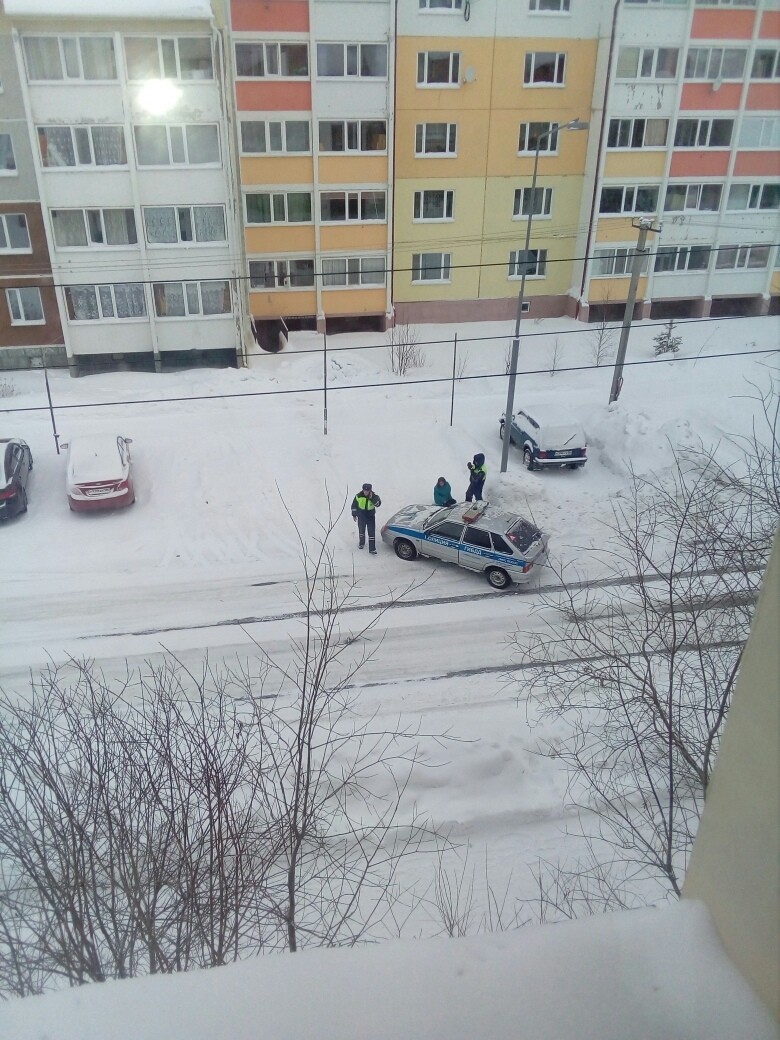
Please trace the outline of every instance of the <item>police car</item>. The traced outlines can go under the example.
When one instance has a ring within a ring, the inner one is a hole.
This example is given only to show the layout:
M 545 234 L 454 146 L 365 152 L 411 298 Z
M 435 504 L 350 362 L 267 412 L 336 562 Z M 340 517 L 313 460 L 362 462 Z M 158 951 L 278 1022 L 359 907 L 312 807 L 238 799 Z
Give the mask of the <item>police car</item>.
M 391 545 L 399 558 L 410 561 L 419 556 L 441 559 L 471 570 L 484 572 L 490 585 L 497 589 L 505 589 L 512 583 L 528 582 L 534 569 L 545 563 L 548 539 L 533 523 L 517 515 L 491 509 L 488 503 L 475 503 L 473 508 L 462 502 L 454 506 L 441 508 L 433 505 L 409 505 L 395 513 L 381 529 L 381 537 L 386 544 Z

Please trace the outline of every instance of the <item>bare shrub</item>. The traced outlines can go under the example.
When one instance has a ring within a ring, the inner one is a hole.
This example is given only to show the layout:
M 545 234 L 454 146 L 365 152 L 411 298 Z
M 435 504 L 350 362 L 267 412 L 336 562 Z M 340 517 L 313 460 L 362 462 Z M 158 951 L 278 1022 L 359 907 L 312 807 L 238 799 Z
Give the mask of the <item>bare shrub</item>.
M 682 345 L 682 337 L 675 335 L 674 332 L 676 325 L 673 319 L 664 325 L 661 331 L 653 338 L 654 346 L 654 352 L 656 356 L 667 353 L 677 353 Z
M 593 364 L 598 367 L 607 363 L 612 360 L 618 334 L 618 329 L 609 323 L 605 318 L 601 318 L 594 326 L 590 334 L 590 357 Z
M 419 343 L 419 332 L 416 327 L 407 325 L 394 325 L 387 331 L 388 351 L 390 361 L 391 371 L 396 375 L 404 376 L 412 369 L 424 367 L 425 363 L 425 355 Z
M 562 357 L 562 350 L 559 339 L 560 338 L 556 337 L 550 349 L 549 360 L 549 373 L 552 378 L 555 375 L 560 365 Z
M 0 377 L 0 398 L 6 398 L 17 395 L 19 391 L 13 382 L 8 377 Z

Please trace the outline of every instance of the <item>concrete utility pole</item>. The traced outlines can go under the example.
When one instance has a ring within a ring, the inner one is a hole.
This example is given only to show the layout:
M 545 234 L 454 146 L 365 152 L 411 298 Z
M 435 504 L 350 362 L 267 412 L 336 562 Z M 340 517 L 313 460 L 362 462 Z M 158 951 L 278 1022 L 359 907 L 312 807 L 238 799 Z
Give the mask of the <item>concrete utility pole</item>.
M 646 247 L 647 234 L 651 231 L 660 233 L 661 227 L 654 227 L 651 218 L 641 218 L 638 223 L 632 222 L 632 226 L 639 229 L 637 246 L 632 262 L 631 277 L 617 354 L 614 369 L 609 401 L 610 404 L 617 400 L 622 388 L 623 377 L 622 375 L 632 321 L 639 279 L 643 261 L 649 252 Z

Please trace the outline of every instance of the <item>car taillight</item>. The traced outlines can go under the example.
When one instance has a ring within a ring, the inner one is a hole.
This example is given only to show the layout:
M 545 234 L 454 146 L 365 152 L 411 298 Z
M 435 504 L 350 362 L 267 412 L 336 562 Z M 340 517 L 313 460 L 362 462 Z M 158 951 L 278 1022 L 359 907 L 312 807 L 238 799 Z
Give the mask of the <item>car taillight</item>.
M 522 570 L 523 573 L 528 573 L 532 570 L 533 566 L 533 563 L 528 562 L 523 565 Z
M 549 453 L 545 450 L 546 451 L 540 451 L 539 454 L 539 458 L 543 458 L 544 459 L 548 458 Z
M 115 491 L 124 491 L 128 490 L 129 484 L 128 479 L 123 479 L 115 483 Z
M 0 490 L 0 501 L 6 501 L 14 498 L 16 494 L 16 490 L 13 485 L 4 489 Z

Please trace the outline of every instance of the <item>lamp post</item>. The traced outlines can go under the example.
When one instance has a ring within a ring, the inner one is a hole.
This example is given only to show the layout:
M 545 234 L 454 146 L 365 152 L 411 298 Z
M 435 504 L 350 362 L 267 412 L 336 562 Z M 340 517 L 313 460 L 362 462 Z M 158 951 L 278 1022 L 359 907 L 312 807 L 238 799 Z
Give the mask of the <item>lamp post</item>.
M 530 192 L 530 199 L 522 264 L 522 270 L 510 366 L 500 473 L 504 473 L 507 469 L 511 425 L 514 408 L 514 399 L 519 350 L 519 334 L 524 302 L 526 278 L 528 268 L 532 225 L 535 203 L 535 195 L 541 143 L 553 134 L 567 130 L 588 130 L 589 122 L 575 119 L 568 123 L 558 126 L 553 126 L 537 138 Z

